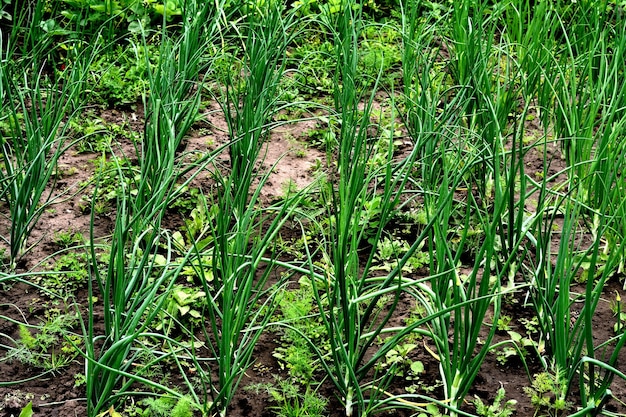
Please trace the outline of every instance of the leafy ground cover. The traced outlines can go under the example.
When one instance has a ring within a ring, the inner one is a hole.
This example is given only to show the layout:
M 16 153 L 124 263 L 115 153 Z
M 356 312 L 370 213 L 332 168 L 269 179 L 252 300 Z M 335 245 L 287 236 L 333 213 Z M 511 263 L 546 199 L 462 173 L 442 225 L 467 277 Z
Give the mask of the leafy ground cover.
M 508 1 L 270 1 L 39 1 L 29 4 L 1 2 L 0 113 L 0 229 L 2 257 L 0 276 L 0 412 L 7 416 L 51 415 L 126 416 L 547 416 L 626 415 L 626 313 L 623 306 L 626 220 L 626 87 L 624 69 L 626 21 L 622 2 Z

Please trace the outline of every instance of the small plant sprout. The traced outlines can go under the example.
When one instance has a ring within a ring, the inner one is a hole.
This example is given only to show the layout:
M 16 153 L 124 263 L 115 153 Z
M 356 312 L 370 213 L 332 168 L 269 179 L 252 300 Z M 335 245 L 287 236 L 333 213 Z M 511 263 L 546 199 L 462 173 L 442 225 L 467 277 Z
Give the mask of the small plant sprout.
M 485 417 L 509 417 L 515 413 L 517 401 L 515 400 L 505 400 L 506 394 L 504 387 L 502 385 L 497 391 L 492 404 L 487 406 L 478 396 L 475 396 L 473 403 L 476 408 L 476 414 Z

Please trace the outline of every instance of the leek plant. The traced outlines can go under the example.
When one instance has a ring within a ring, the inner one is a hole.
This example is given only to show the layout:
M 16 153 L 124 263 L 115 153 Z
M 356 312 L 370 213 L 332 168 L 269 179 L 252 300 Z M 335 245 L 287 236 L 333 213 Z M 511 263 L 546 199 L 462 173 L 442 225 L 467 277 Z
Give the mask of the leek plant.
M 212 245 L 209 249 L 213 279 L 210 285 L 204 280 L 207 297 L 207 312 L 210 322 L 205 330 L 217 368 L 217 381 L 211 381 L 212 410 L 225 417 L 230 402 L 246 369 L 250 366 L 255 345 L 268 323 L 276 304 L 273 297 L 278 288 L 265 289 L 266 283 L 275 266 L 274 240 L 282 226 L 301 201 L 301 194 L 289 196 L 279 204 L 262 209 L 258 207 L 260 194 L 271 170 L 263 174 L 256 173 L 263 160 L 260 156 L 263 144 L 272 129 L 271 117 L 278 110 L 277 95 L 279 83 L 284 74 L 286 49 L 295 30 L 292 10 L 287 10 L 276 2 L 266 2 L 255 7 L 244 8 L 244 23 L 238 28 L 236 41 L 241 42 L 242 59 L 233 66 L 241 68 L 241 72 L 227 72 L 222 80 L 223 95 L 219 98 L 228 126 L 229 140 L 230 169 L 223 173 L 216 169 L 214 176 L 218 189 L 215 202 L 218 211 L 210 225 Z
M 495 280 L 491 279 L 491 266 L 497 255 L 495 251 L 498 221 L 487 218 L 482 220 L 484 239 L 476 254 L 476 260 L 468 276 L 462 276 L 459 270 L 463 253 L 471 249 L 465 246 L 477 244 L 467 237 L 476 226 L 471 223 L 479 209 L 475 202 L 468 201 L 465 209 L 455 215 L 455 201 L 453 194 L 457 187 L 464 183 L 462 163 L 471 163 L 476 156 L 466 155 L 459 149 L 455 152 L 445 140 L 437 151 L 448 158 L 441 166 L 444 171 L 441 184 L 435 189 L 427 188 L 424 201 L 429 221 L 434 225 L 429 232 L 428 246 L 430 257 L 430 288 L 423 290 L 426 299 L 422 302 L 428 316 L 433 318 L 428 322 L 429 334 L 433 341 L 440 368 L 446 399 L 449 403 L 451 415 L 455 415 L 479 370 L 495 332 L 495 324 L 490 327 L 482 345 L 478 345 L 478 335 L 483 327 L 486 313 L 493 305 L 494 324 L 498 317 L 500 302 L 500 272 Z M 465 217 L 455 244 L 451 244 L 448 236 L 455 227 L 449 221 L 459 216 Z M 499 211 L 500 215 L 503 207 L 496 207 Z M 450 328 L 454 332 L 449 339 Z M 436 314 L 446 310 L 447 314 Z
M 432 225 L 427 242 L 430 258 L 430 287 L 420 289 L 423 294 L 422 304 L 426 311 L 428 332 L 434 343 L 448 408 L 451 415 L 456 415 L 479 370 L 490 347 L 500 309 L 501 282 L 508 276 L 513 260 L 517 258 L 516 248 L 502 260 L 498 250 L 504 215 L 507 209 L 509 188 L 501 186 L 504 176 L 500 166 L 503 160 L 499 143 L 502 139 L 502 132 L 495 130 L 496 137 L 484 141 L 482 147 L 469 146 L 468 143 L 479 142 L 489 134 L 486 126 L 480 134 L 463 133 L 460 138 L 452 138 L 452 130 L 444 131 L 428 158 L 437 161 L 438 172 L 423 178 L 424 204 L 428 221 Z M 492 116 L 491 124 L 498 126 L 497 114 L 475 107 L 488 100 L 488 92 L 479 90 L 469 94 L 471 101 L 480 96 L 482 100 L 471 105 L 471 112 L 485 113 L 481 118 Z M 463 254 L 475 250 L 475 261 L 467 277 L 460 272 Z M 485 325 L 487 312 L 493 313 L 493 323 L 479 345 L 478 337 Z M 494 185 L 493 205 L 487 214 L 483 205 L 488 204 L 489 193 L 487 188 L 491 178 Z M 466 202 L 460 203 L 454 196 L 458 189 L 466 190 Z M 470 190 L 484 188 L 480 204 Z M 419 142 L 419 131 L 414 125 L 409 128 Z M 453 220 L 462 218 L 460 225 L 454 225 Z M 450 235 L 456 230 L 457 236 L 451 242 Z M 467 90 L 481 86 L 461 86 Z M 458 101 L 466 100 L 460 91 Z M 477 234 L 482 239 L 471 238 Z M 453 332 L 449 338 L 450 328 Z
M 413 140 L 413 150 L 405 160 L 395 161 L 392 144 L 383 150 L 386 160 L 382 168 L 373 167 L 368 162 L 377 150 L 368 136 L 373 96 L 364 97 L 356 81 L 356 66 L 359 34 L 363 23 L 351 2 L 347 2 L 330 28 L 334 37 L 338 64 L 334 96 L 339 128 L 336 181 L 328 181 L 325 193 L 329 209 L 329 220 L 322 255 L 330 264 L 324 274 L 310 266 L 314 292 L 330 342 L 330 358 L 315 349 L 328 376 L 342 396 L 346 415 L 368 415 L 392 405 L 407 406 L 384 392 L 394 372 L 381 376 L 375 372 L 376 364 L 407 335 L 416 332 L 433 336 L 442 353 L 441 361 L 454 364 L 441 372 L 448 379 L 448 392 L 455 403 L 446 406 L 456 411 L 476 374 L 488 349 L 488 344 L 473 358 L 477 332 L 481 329 L 486 311 L 495 300 L 497 310 L 498 285 L 491 283 L 487 275 L 476 288 L 479 263 L 464 293 L 457 291 L 455 300 L 445 296 L 464 244 L 454 256 L 447 245 L 448 223 L 456 191 L 480 159 L 456 143 L 458 153 L 451 155 L 452 143 L 446 135 L 459 130 L 458 107 L 465 105 L 463 99 L 454 98 L 440 111 L 438 102 L 450 92 L 441 87 L 441 80 L 433 71 L 437 54 L 428 51 L 427 43 L 433 36 L 414 25 L 417 5 L 409 5 L 405 9 L 411 17 L 404 20 L 404 35 L 406 67 L 404 104 L 407 110 L 407 128 Z M 388 275 L 374 277 L 371 269 L 375 246 L 400 202 L 400 198 L 418 165 L 422 167 L 423 182 L 419 184 L 428 213 L 427 224 L 408 251 Z M 409 257 L 427 242 L 438 245 L 436 251 L 430 246 L 433 272 L 431 287 L 402 275 L 402 268 Z M 426 317 L 409 326 L 387 327 L 402 294 L 410 294 L 427 309 Z M 447 346 L 451 313 L 457 318 L 459 332 L 452 354 Z M 491 226 L 491 239 L 485 242 L 480 253 L 495 259 L 494 243 L 498 222 Z M 373 350 L 373 355 L 366 360 L 366 352 L 373 349 L 375 341 L 381 334 L 390 336 Z M 378 315 L 376 305 L 384 297 L 388 297 L 386 313 Z M 379 210 L 374 218 L 367 209 L 374 199 Z M 476 206 L 468 204 L 466 215 Z M 433 290 L 441 280 L 440 292 Z M 418 329 L 426 323 L 431 330 Z M 373 371 L 374 380 L 366 379 Z M 367 232 L 374 237 L 367 241 Z
M 431 267 L 431 286 L 419 286 L 416 298 L 426 310 L 428 333 L 435 343 L 446 397 L 452 403 L 448 406 L 454 411 L 458 408 L 458 400 L 464 397 L 466 382 L 472 381 L 480 365 L 483 352 L 476 360 L 472 369 L 461 362 L 472 358 L 459 356 L 466 352 L 464 344 L 472 345 L 472 339 L 463 325 L 462 305 L 467 299 L 465 292 L 465 282 L 461 282 L 457 271 L 458 255 L 462 254 L 463 244 L 459 245 L 457 256 L 452 256 L 447 237 L 455 189 L 463 184 L 463 179 L 476 156 L 471 154 L 464 155 L 460 146 L 455 153 L 450 142 L 451 125 L 455 123 L 461 124 L 457 108 L 467 106 L 467 101 L 451 87 L 444 87 L 444 80 L 433 71 L 435 63 L 431 55 L 437 56 L 438 50 L 430 46 L 435 35 L 432 30 L 427 29 L 427 22 L 419 23 L 417 2 L 407 2 L 404 9 L 403 26 L 404 65 L 403 70 L 406 116 L 405 123 L 419 156 L 421 186 L 424 190 L 424 203 L 432 228 L 428 230 Z M 452 352 L 448 344 L 448 331 L 453 316 L 455 320 L 455 337 Z M 447 96 L 453 97 L 444 104 L 444 117 L 437 118 L 437 101 Z M 470 203 L 465 214 L 467 226 L 471 217 Z M 480 309 L 490 304 L 489 298 L 481 302 Z M 464 169 L 460 163 L 461 159 L 467 162 Z M 470 355 L 476 346 L 470 346 Z M 471 305 L 465 305 L 465 309 L 471 309 Z
M 59 158 L 71 144 L 67 142 L 68 119 L 76 116 L 84 102 L 84 89 L 90 63 L 97 52 L 98 47 L 88 47 L 75 57 L 75 63 L 55 78 L 44 75 L 43 64 L 32 63 L 35 73 L 12 61 L 8 55 L 0 67 L 0 90 L 2 105 L 0 119 L 7 127 L 0 136 L 3 167 L 0 171 L 1 196 L 9 209 L 11 220 L 10 236 L 1 238 L 10 246 L 10 269 L 14 270 L 20 260 L 29 250 L 28 239 L 38 220 L 54 201 L 54 188 L 56 165 Z M 33 62 L 39 62 L 36 56 Z

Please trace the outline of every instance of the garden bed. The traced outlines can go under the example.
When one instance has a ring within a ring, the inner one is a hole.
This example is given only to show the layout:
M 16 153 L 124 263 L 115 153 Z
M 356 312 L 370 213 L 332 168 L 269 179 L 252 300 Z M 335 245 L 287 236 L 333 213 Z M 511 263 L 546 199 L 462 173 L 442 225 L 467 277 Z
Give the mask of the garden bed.
M 9 4 L 0 18 L 13 17 L 2 54 L 0 128 L 2 139 L 0 231 L 4 253 L 0 293 L 0 415 L 99 416 L 423 416 L 454 415 L 515 416 L 626 415 L 624 276 L 626 126 L 623 57 L 624 11 L 616 4 L 528 2 L 360 2 L 346 1 L 296 2 L 286 8 L 272 2 L 221 3 L 218 9 L 193 0 L 177 6 L 122 1 L 110 20 L 105 9 L 66 3 L 21 14 Z M 77 25 L 89 10 L 99 12 Z

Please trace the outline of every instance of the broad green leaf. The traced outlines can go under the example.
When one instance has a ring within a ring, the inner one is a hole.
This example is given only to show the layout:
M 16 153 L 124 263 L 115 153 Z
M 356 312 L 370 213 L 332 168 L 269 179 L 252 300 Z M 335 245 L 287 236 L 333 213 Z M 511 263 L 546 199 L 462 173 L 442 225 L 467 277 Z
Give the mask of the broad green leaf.
M 19 417 L 29 417 L 33 416 L 32 406 L 32 402 L 29 402 L 21 411 L 19 415 Z
M 415 374 L 420 374 L 424 372 L 424 366 L 422 362 L 420 361 L 414 361 L 411 365 L 410 367 L 412 372 Z

